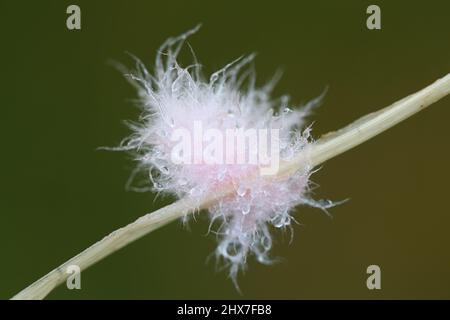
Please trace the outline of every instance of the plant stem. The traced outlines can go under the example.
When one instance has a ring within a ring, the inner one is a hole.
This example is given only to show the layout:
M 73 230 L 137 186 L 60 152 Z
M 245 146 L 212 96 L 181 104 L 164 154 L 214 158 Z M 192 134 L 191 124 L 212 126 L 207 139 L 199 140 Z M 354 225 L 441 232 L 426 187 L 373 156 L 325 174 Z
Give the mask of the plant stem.
M 327 134 L 313 144 L 306 150 L 290 161 L 280 164 L 280 168 L 276 177 L 282 177 L 291 174 L 307 164 L 314 167 L 362 143 L 386 130 L 432 104 L 450 93 L 450 74 L 447 75 L 421 90 L 383 109 L 365 116 L 338 131 Z M 145 215 L 134 222 L 113 232 L 71 259 L 64 263 L 17 294 L 11 299 L 42 299 L 56 287 L 67 279 L 66 268 L 71 265 L 77 265 L 81 270 L 85 270 L 92 265 L 123 247 L 145 235 L 177 219 L 198 209 L 205 209 L 220 199 L 234 192 L 233 186 L 226 186 L 219 192 L 208 194 L 200 199 L 184 198 L 158 210 Z

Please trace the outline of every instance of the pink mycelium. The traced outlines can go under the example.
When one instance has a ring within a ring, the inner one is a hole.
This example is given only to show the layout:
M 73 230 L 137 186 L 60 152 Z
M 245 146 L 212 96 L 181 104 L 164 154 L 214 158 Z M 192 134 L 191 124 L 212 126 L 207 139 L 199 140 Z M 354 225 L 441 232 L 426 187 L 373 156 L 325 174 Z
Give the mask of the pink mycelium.
M 247 256 L 253 254 L 259 262 L 269 264 L 272 260 L 269 255 L 272 245 L 271 228 L 292 228 L 293 218 L 290 213 L 295 206 L 305 204 L 324 209 L 334 205 L 330 202 L 316 201 L 308 196 L 311 168 L 307 165 L 288 177 L 272 179 L 256 175 L 255 179 L 246 179 L 250 175 L 255 176 L 259 168 L 257 164 L 205 164 L 200 158 L 197 164 L 175 164 L 170 157 L 175 143 L 170 137 L 176 129 L 182 128 L 192 133 L 194 122 L 201 123 L 204 130 L 214 128 L 224 132 L 228 129 L 240 128 L 267 129 L 279 129 L 280 161 L 288 160 L 303 150 L 311 141 L 309 128 L 305 128 L 305 118 L 321 98 L 316 99 L 301 108 L 289 109 L 287 97 L 273 100 L 270 96 L 274 81 L 260 87 L 255 87 L 255 75 L 252 69 L 246 68 L 253 59 L 252 55 L 235 61 L 214 73 L 206 80 L 200 72 L 201 67 L 194 56 L 194 64 L 183 68 L 176 61 L 179 52 L 186 38 L 197 31 L 198 27 L 178 37 L 168 39 L 158 51 L 152 75 L 137 58 L 136 70 L 128 74 L 129 79 L 138 89 L 142 114 L 140 121 L 130 125 L 134 133 L 123 141 L 119 149 L 132 151 L 138 161 L 138 169 L 148 173 L 153 191 L 172 194 L 178 197 L 197 197 L 231 183 L 235 190 L 234 194 L 223 199 L 209 208 L 212 226 L 217 226 L 214 230 L 220 240 L 215 255 L 229 266 L 229 274 L 235 283 L 238 271 L 245 267 Z

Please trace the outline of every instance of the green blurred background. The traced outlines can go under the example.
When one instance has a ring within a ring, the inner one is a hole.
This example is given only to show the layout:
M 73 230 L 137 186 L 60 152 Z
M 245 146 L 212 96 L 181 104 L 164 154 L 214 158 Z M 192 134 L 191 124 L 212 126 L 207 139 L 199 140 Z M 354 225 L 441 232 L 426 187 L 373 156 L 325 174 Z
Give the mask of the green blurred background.
M 449 1 L 276 1 L 269 3 L 262 1 L 11 1 L 1 0 L 0 5 L 2 127 L 2 172 L 0 213 L 0 298 L 8 298 L 55 267 L 112 231 L 168 203 L 172 199 L 154 200 L 154 195 L 124 191 L 124 186 L 134 164 L 126 154 L 95 150 L 98 146 L 117 145 L 129 132 L 122 120 L 136 119 L 138 112 L 131 101 L 136 94 L 119 72 L 106 63 L 112 59 L 131 66 L 132 62 L 124 51 L 130 51 L 151 67 L 158 47 L 167 37 L 179 34 L 201 22 L 204 27 L 189 40 L 207 73 L 212 72 L 242 54 L 257 52 L 256 67 L 261 84 L 280 67 L 285 73 L 274 94 L 290 93 L 293 103 L 299 104 L 319 95 L 327 84 L 330 89 L 324 104 L 313 116 L 315 137 L 340 127 L 365 114 L 385 106 L 429 84 L 449 71 Z M 315 209 L 299 208 L 296 217 L 303 225 L 295 227 L 294 242 L 289 246 L 289 237 L 276 233 L 273 255 L 284 259 L 270 268 L 251 261 L 249 269 L 239 280 L 243 294 L 239 295 L 224 272 L 216 271 L 214 260 L 206 262 L 216 245 L 214 236 L 206 236 L 208 220 L 200 219 L 187 230 L 177 221 L 130 245 L 82 273 L 82 289 L 69 291 L 63 285 L 48 296 L 52 299 L 175 299 L 258 298 L 266 299 L 355 298 L 381 299 L 450 298 L 450 243 L 448 197 L 450 174 L 449 132 L 450 102 L 447 98 L 378 137 L 326 163 L 312 179 L 322 186 L 316 190 L 316 197 L 336 200 L 351 198 L 349 202 L 332 209 L 333 219 Z M 366 28 L 366 7 L 374 2 L 381 7 L 383 30 L 371 31 Z M 69 31 L 66 27 L 66 9 L 69 4 L 79 4 L 82 14 L 82 31 Z M 369 291 L 366 287 L 366 267 L 372 264 L 380 265 L 382 272 L 382 290 Z

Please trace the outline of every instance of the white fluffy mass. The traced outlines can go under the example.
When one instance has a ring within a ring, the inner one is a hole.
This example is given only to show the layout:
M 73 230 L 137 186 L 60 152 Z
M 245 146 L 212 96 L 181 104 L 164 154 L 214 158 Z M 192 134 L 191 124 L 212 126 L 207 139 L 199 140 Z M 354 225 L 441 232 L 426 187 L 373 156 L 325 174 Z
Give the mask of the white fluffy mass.
M 217 257 L 229 267 L 230 276 L 235 282 L 238 271 L 246 266 L 247 257 L 253 255 L 261 263 L 270 263 L 272 259 L 269 254 L 272 247 L 271 228 L 290 228 L 293 221 L 292 210 L 296 205 L 305 204 L 325 209 L 333 204 L 329 202 L 315 201 L 308 197 L 311 169 L 307 166 L 288 177 L 271 179 L 258 175 L 258 164 L 175 164 L 171 159 L 171 152 L 175 143 L 169 138 L 178 127 L 192 131 L 194 121 L 201 122 L 204 129 L 213 128 L 224 132 L 231 128 L 245 128 L 279 129 L 280 161 L 288 160 L 303 150 L 310 142 L 309 129 L 304 127 L 305 117 L 313 106 L 319 102 L 319 98 L 300 108 L 290 108 L 286 96 L 275 100 L 270 97 L 274 81 L 260 87 L 255 86 L 255 74 L 249 66 L 254 56 L 244 57 L 231 63 L 214 73 L 207 79 L 201 74 L 201 67 L 193 54 L 193 65 L 182 67 L 177 62 L 177 57 L 187 37 L 198 30 L 196 28 L 180 36 L 168 39 L 158 50 L 153 71 L 149 72 L 137 58 L 136 70 L 127 75 L 138 89 L 142 114 L 140 120 L 130 125 L 134 133 L 122 142 L 120 149 L 130 150 L 139 162 L 138 169 L 147 173 L 152 189 L 157 192 L 174 194 L 178 197 L 199 197 L 208 192 L 213 192 L 228 184 L 232 184 L 236 192 L 209 208 L 212 229 L 219 241 L 216 251 Z M 247 178 L 254 175 L 254 179 Z

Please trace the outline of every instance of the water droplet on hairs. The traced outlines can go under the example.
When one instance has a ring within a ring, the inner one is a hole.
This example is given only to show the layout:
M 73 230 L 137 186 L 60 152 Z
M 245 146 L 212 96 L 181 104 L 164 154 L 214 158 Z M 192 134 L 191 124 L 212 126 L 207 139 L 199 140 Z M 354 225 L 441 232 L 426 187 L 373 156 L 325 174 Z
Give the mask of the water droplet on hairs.
M 247 188 L 245 186 L 241 185 L 240 184 L 236 191 L 239 196 L 242 197 L 247 193 Z
M 181 70 L 178 75 L 178 77 L 173 81 L 171 89 L 172 89 L 172 93 L 175 97 L 179 98 L 186 97 L 192 90 L 193 85 L 193 81 L 189 73 L 185 70 Z
M 169 172 L 169 170 L 167 166 L 164 166 L 160 167 L 160 169 L 161 173 L 166 174 L 170 173 Z
M 236 242 L 229 242 L 225 244 L 224 251 L 224 255 L 228 257 L 231 260 L 238 260 L 239 258 L 243 253 L 243 248 L 241 244 Z
M 291 223 L 291 217 L 288 215 L 286 215 L 284 221 L 284 226 L 289 226 Z
M 273 217 L 271 221 L 274 227 L 279 228 L 280 228 L 284 227 L 286 222 L 285 220 L 285 216 L 282 214 L 278 214 L 274 218 Z
M 232 118 L 233 116 L 234 118 L 235 114 L 232 110 L 228 110 L 227 112 L 227 116 Z
M 261 239 L 261 244 L 263 248 L 267 251 L 270 250 L 271 246 L 272 246 L 272 242 L 270 238 L 267 236 L 262 236 Z
M 210 83 L 213 84 L 218 80 L 219 76 L 217 73 L 215 73 L 211 75 L 210 79 Z
M 161 183 L 157 182 L 154 182 L 153 185 L 155 190 L 157 191 L 161 191 L 165 188 L 164 187 Z
M 250 212 L 251 208 L 251 203 L 246 201 L 246 203 L 245 201 L 242 207 L 242 211 L 241 209 L 243 215 L 247 215 Z
M 199 186 L 195 186 L 197 187 L 192 188 L 189 193 L 193 196 L 195 197 L 196 196 L 200 196 L 203 192 L 201 187 Z

